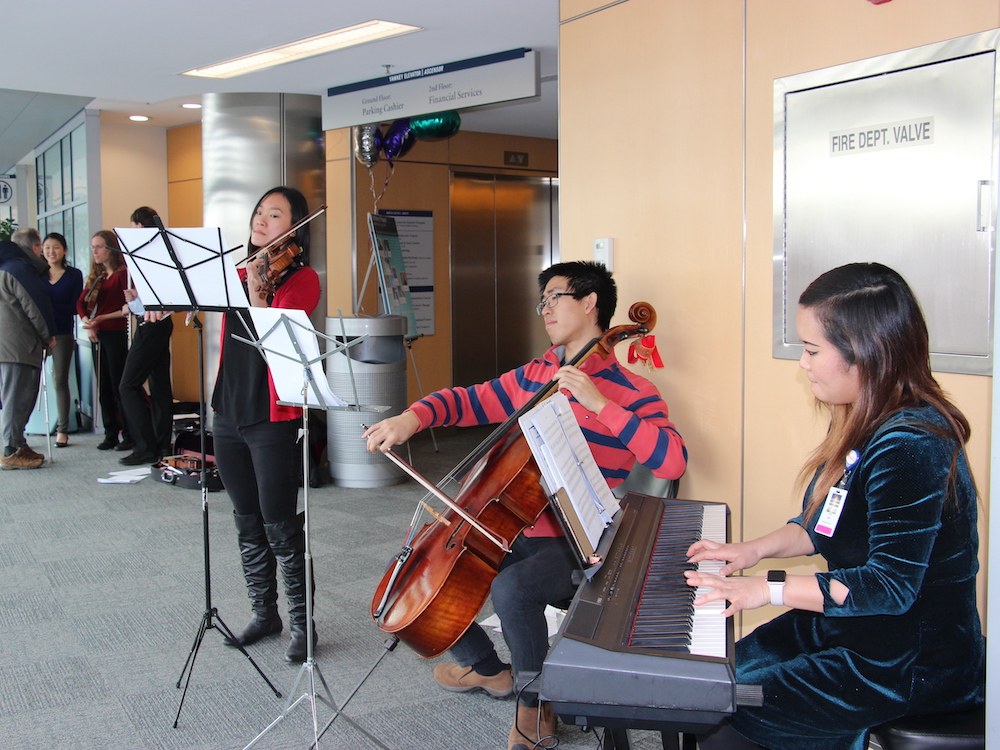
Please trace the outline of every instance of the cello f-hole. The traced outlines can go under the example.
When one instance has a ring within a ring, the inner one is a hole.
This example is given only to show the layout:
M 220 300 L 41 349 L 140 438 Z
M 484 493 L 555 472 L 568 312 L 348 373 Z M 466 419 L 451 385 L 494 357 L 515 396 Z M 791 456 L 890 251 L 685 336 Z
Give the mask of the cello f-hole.
M 465 523 L 464 519 L 458 524 L 449 536 L 445 544 L 445 549 L 449 550 L 453 548 L 456 544 L 455 539 L 456 535 L 464 528 Z

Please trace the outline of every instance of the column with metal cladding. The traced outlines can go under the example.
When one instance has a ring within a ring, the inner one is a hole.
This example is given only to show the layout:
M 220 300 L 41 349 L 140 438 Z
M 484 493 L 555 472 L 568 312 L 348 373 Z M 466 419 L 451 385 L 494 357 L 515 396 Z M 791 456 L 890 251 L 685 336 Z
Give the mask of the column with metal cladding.
M 303 191 L 311 211 L 325 203 L 325 166 L 320 96 L 266 93 L 203 95 L 202 132 L 204 202 L 204 226 L 219 226 L 229 247 L 247 244 L 250 216 L 259 198 L 272 187 L 286 185 Z M 313 325 L 321 331 L 326 313 L 326 258 L 325 215 L 310 222 L 311 239 L 310 264 L 320 276 L 322 298 L 312 317 Z M 205 315 L 206 377 L 206 395 L 210 400 L 218 365 L 222 318 L 216 313 Z M 245 248 L 232 253 L 237 259 L 245 257 Z

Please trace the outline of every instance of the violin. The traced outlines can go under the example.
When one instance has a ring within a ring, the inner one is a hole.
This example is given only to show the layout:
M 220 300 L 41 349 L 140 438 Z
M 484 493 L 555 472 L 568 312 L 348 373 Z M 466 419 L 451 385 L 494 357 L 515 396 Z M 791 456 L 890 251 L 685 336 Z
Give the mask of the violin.
M 263 258 L 264 264 L 259 269 L 261 282 L 260 293 L 260 298 L 265 299 L 274 292 L 277 286 L 293 264 L 300 265 L 297 261 L 302 252 L 301 248 L 289 239 L 281 245 L 270 250 Z
M 292 239 L 296 231 L 323 213 L 328 207 L 324 204 L 288 229 L 266 245 L 260 248 L 252 255 L 247 257 L 244 262 L 248 265 L 263 261 L 263 265 L 259 270 L 261 285 L 259 296 L 262 300 L 274 293 L 276 287 L 294 264 L 301 265 L 295 261 L 303 251 Z
M 201 460 L 200 456 L 182 455 L 164 457 L 156 464 L 156 468 L 169 470 L 179 474 L 185 471 L 201 471 Z
M 98 299 L 101 285 L 107 274 L 102 273 L 97 276 L 94 281 L 92 286 L 88 291 L 85 300 L 85 306 L 87 318 L 91 318 Z
M 391 452 L 385 454 L 449 507 L 405 542 L 402 549 L 388 569 L 373 594 L 371 614 L 380 629 L 397 637 L 423 657 L 435 657 L 449 648 L 464 634 L 489 596 L 491 583 L 515 539 L 529 526 L 534 525 L 550 504 L 541 483 L 541 473 L 518 425 L 518 418 L 556 390 L 559 382 L 551 381 L 502 424 L 443 480 L 457 479 L 463 485 L 453 502 Z M 592 356 L 608 357 L 617 342 L 649 334 L 655 324 L 655 310 L 646 302 L 635 303 L 628 313 L 634 324 L 615 327 L 593 341 L 568 364 L 577 365 Z

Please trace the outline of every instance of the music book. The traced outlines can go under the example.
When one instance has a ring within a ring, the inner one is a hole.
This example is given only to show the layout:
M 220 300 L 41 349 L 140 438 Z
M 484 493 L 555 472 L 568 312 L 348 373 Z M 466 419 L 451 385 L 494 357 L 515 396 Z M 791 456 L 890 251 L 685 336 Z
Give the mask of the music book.
M 594 554 L 604 530 L 610 523 L 619 506 L 598 467 L 589 446 L 575 417 L 568 399 L 563 393 L 557 393 L 520 417 L 519 424 L 541 472 L 545 489 L 566 533 L 583 562 L 588 562 Z
M 227 257 L 233 250 L 226 250 L 220 228 L 203 227 L 163 229 L 141 227 L 114 228 L 124 252 L 128 257 L 130 278 L 145 309 L 152 310 L 182 311 L 187 310 L 224 311 L 251 307 L 232 258 Z
M 280 402 L 300 404 L 315 408 L 346 407 L 347 403 L 331 390 L 322 366 L 317 336 L 305 310 L 286 308 L 264 308 L 250 307 L 249 312 L 258 335 L 257 343 L 267 362 Z M 308 387 L 303 395 L 304 376 Z

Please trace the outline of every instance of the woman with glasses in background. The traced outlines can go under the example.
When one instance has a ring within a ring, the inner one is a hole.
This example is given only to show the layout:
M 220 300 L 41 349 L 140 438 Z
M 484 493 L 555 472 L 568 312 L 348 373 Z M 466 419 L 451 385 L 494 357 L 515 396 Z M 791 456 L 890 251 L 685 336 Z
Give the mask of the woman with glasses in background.
M 90 272 L 75 306 L 90 341 L 98 347 L 96 367 L 99 387 L 99 396 L 105 433 L 104 440 L 96 446 L 100 450 L 129 450 L 134 446 L 121 416 L 119 389 L 128 349 L 126 316 L 122 311 L 125 301 L 124 291 L 127 285 L 127 270 L 116 236 L 111 230 L 100 230 L 91 237 L 92 258 Z

